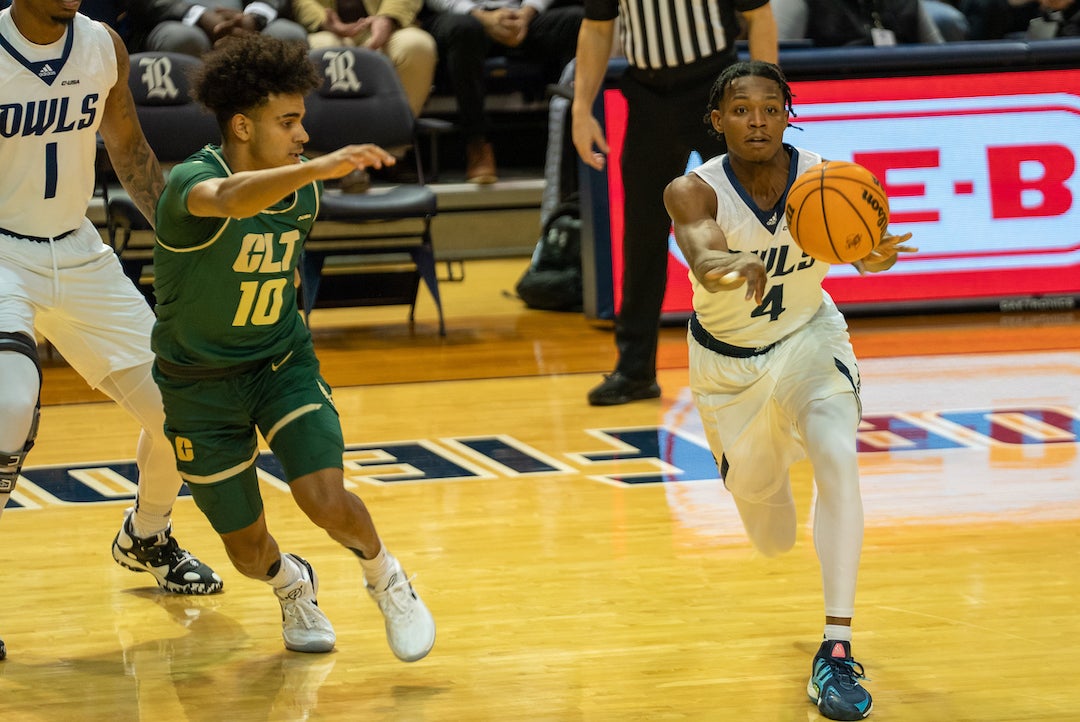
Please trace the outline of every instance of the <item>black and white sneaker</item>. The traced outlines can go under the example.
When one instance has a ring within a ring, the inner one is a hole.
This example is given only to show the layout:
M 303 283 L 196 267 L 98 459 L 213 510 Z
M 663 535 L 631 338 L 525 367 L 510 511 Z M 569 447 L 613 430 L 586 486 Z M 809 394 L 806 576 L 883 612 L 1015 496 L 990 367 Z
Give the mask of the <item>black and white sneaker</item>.
M 134 535 L 131 525 L 132 510 L 128 510 L 121 529 L 114 540 L 112 547 L 113 557 L 118 564 L 134 572 L 147 572 L 153 575 L 159 586 L 168 591 L 181 594 L 202 595 L 217 593 L 223 588 L 223 581 L 212 569 L 190 553 L 180 547 L 171 534 L 171 525 L 153 537 L 143 539 Z
M 4 644 L 3 640 L 0 640 L 0 660 L 4 660 L 6 657 L 6 648 Z

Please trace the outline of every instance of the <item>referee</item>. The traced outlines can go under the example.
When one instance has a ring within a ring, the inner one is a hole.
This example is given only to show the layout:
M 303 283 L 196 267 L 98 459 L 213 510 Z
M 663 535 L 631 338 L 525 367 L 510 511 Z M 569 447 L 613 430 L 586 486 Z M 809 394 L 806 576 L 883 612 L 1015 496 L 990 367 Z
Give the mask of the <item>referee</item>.
M 751 59 L 777 63 L 777 29 L 768 0 L 584 0 L 585 15 L 578 36 L 572 110 L 572 138 L 578 154 L 588 166 L 602 171 L 609 148 L 600 125 L 591 112 L 604 79 L 612 49 L 616 16 L 622 15 L 622 46 L 629 65 L 619 84 L 628 104 L 628 120 L 622 155 L 624 215 L 622 303 L 617 315 L 615 334 L 618 356 L 615 371 L 589 393 L 588 402 L 595 406 L 615 405 L 661 396 L 656 379 L 656 356 L 662 300 L 665 292 L 670 219 L 663 204 L 663 189 L 672 179 L 684 173 L 691 151 L 697 150 L 705 160 L 725 151 L 722 142 L 709 134 L 704 117 L 710 89 L 720 72 L 736 60 L 735 40 L 740 30 L 738 16 L 745 21 Z

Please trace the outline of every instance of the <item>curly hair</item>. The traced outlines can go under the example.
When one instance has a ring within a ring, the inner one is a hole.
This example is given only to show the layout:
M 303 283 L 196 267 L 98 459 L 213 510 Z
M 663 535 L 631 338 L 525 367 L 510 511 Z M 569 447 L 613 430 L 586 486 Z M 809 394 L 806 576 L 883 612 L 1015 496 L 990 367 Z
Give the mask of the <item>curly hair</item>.
M 230 119 L 237 113 L 247 113 L 265 104 L 271 95 L 294 94 L 306 95 L 322 84 L 322 78 L 309 58 L 307 44 L 294 41 L 286 41 L 260 34 L 245 34 L 226 38 L 202 58 L 203 62 L 191 77 L 192 96 L 200 103 L 214 113 L 223 133 Z
M 790 116 L 795 117 L 792 101 L 794 96 L 781 69 L 775 64 L 763 61 L 750 60 L 738 62 L 730 65 L 721 72 L 710 91 L 707 109 L 703 120 L 714 136 L 721 137 L 712 125 L 711 112 L 719 109 L 723 101 L 726 90 L 735 79 L 745 77 L 761 77 L 775 81 L 780 88 L 784 99 L 784 105 Z

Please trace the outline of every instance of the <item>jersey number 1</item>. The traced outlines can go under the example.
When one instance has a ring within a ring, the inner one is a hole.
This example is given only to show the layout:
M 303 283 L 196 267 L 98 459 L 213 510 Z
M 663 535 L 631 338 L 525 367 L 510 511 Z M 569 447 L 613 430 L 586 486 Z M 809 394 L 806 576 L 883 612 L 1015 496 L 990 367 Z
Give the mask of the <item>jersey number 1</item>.
M 58 174 L 57 151 L 57 142 L 46 143 L 45 150 L 45 180 L 44 199 L 51 199 L 56 197 Z

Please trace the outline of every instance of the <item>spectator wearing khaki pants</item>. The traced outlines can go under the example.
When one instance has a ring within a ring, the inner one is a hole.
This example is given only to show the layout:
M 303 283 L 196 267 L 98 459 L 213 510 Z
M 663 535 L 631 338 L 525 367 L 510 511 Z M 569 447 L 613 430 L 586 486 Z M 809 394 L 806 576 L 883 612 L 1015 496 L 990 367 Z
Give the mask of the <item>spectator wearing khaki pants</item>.
M 423 0 L 316 0 L 291 0 L 295 20 L 309 30 L 308 43 L 312 49 L 345 46 L 364 47 L 382 52 L 390 58 L 400 79 L 413 114 L 418 118 L 431 91 L 438 56 L 435 42 L 431 35 L 414 24 Z

